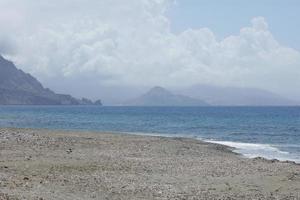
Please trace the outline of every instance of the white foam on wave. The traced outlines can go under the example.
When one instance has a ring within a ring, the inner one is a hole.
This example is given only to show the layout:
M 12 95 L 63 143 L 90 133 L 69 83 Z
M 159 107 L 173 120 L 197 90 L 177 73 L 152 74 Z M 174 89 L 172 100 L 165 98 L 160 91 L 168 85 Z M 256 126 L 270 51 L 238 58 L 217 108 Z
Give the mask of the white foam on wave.
M 235 148 L 234 152 L 239 153 L 249 158 L 262 157 L 266 158 L 267 159 L 277 159 L 281 161 L 285 161 L 289 160 L 290 161 L 294 161 L 298 163 L 300 163 L 300 157 L 279 149 L 278 148 L 268 144 L 264 144 L 246 143 L 238 142 L 224 141 L 204 140 L 207 142 L 225 145 L 228 146 Z
M 244 155 L 244 156 L 249 158 L 262 157 L 268 159 L 277 159 L 281 161 L 293 161 L 300 164 L 300 155 L 294 155 L 288 152 L 280 150 L 280 149 L 276 147 L 269 144 L 247 143 L 239 142 L 225 141 L 207 140 L 194 135 L 180 134 L 167 134 L 155 133 L 135 132 L 122 132 L 125 133 L 136 135 L 158 136 L 167 137 L 173 137 L 192 138 L 200 140 L 206 142 L 220 144 L 231 147 L 235 148 L 234 152 Z M 282 146 L 296 147 L 300 147 L 297 145 L 284 145 Z

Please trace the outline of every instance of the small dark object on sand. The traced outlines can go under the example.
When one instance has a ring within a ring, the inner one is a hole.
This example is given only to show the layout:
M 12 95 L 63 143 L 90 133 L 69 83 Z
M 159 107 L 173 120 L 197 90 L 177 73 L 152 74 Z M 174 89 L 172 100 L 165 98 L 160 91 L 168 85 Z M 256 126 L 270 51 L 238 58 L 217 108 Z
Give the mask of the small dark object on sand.
M 68 155 L 69 154 L 72 153 L 72 149 L 71 148 L 67 150 Z

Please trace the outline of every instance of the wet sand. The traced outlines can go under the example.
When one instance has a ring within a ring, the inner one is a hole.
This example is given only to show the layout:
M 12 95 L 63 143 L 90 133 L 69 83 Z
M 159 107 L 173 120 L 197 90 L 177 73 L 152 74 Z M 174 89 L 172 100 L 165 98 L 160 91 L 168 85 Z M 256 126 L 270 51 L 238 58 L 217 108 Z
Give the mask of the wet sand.
M 261 158 L 249 159 L 232 152 L 230 148 L 222 145 L 206 143 L 198 140 L 179 138 L 170 138 L 110 133 L 103 133 L 60 131 L 56 131 L 32 129 L 0 129 L 0 200 L 29 199 L 43 200 L 54 199 L 68 200 L 83 199 L 128 199 L 132 200 L 139 199 L 284 199 L 300 199 L 300 165 L 290 162 L 281 162 L 274 160 L 266 160 Z

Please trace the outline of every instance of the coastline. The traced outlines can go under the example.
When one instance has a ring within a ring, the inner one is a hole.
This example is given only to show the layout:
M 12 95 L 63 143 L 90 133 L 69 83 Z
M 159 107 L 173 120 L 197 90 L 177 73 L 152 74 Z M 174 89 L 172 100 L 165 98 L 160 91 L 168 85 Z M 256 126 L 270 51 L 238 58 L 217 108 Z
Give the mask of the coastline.
M 179 138 L 196 140 L 208 143 L 221 145 L 225 146 L 233 152 L 238 154 L 246 158 L 254 159 L 257 158 L 268 160 L 282 162 L 288 162 L 300 165 L 300 157 L 294 158 L 296 157 L 291 157 L 289 152 L 285 152 L 275 147 L 270 144 L 246 143 L 242 142 L 222 141 L 216 140 L 211 140 L 198 137 L 194 135 L 179 134 L 153 133 L 142 132 L 110 131 L 103 131 L 99 130 L 99 131 L 91 129 L 92 130 L 68 129 L 55 129 L 39 128 L 35 128 L 5 127 L 0 127 L 0 129 L 22 129 L 46 131 L 65 132 L 80 133 L 80 132 L 100 134 L 104 132 L 105 133 L 116 134 L 127 135 L 148 136 L 152 137 L 173 138 Z M 275 152 L 275 154 L 269 155 L 265 153 L 266 149 L 270 150 Z M 248 147 L 251 147 L 251 150 L 255 149 L 256 153 L 254 154 L 250 152 Z M 285 155 L 281 156 L 275 155 L 279 153 L 283 154 Z
M 257 198 L 261 199 L 276 198 L 281 198 L 295 199 L 299 198 L 300 174 L 300 165 L 289 161 L 284 162 L 260 158 L 250 159 L 233 152 L 233 148 L 223 145 L 210 143 L 190 138 L 137 135 L 136 134 L 81 131 L 61 131 L 37 129 L 0 128 L 0 199 L 119 199 L 214 199 L 219 198 L 250 199 Z
M 159 137 L 174 138 L 193 139 L 212 144 L 216 144 L 225 146 L 233 152 L 245 157 L 245 158 L 254 159 L 256 158 L 263 159 L 275 162 L 275 161 L 282 162 L 289 162 L 291 163 L 300 165 L 300 158 L 294 158 L 289 156 L 285 156 L 290 154 L 289 152 L 285 152 L 269 144 L 248 143 L 240 142 L 225 141 L 211 140 L 205 139 L 198 137 L 185 135 L 171 134 L 150 133 L 132 132 L 110 132 L 112 133 L 121 134 L 125 134 L 143 136 L 150 136 Z M 278 155 L 267 155 L 260 152 L 262 151 L 266 151 L 266 149 L 273 151 L 276 151 L 277 154 L 280 153 L 285 155 L 281 157 L 278 157 Z M 249 146 L 253 151 L 255 148 L 256 154 L 252 154 L 248 152 L 247 153 L 248 148 Z

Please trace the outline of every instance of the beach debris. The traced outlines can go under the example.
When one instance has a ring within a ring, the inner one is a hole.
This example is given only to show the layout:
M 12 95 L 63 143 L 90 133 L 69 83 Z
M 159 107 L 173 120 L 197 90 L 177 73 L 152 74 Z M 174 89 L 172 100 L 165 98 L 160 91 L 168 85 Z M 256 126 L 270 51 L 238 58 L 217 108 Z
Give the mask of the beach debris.
M 33 159 L 32 158 L 31 154 L 30 156 L 26 156 L 25 159 L 29 161 L 29 160 Z
M 73 152 L 71 148 L 66 151 L 68 154 L 69 154 Z

